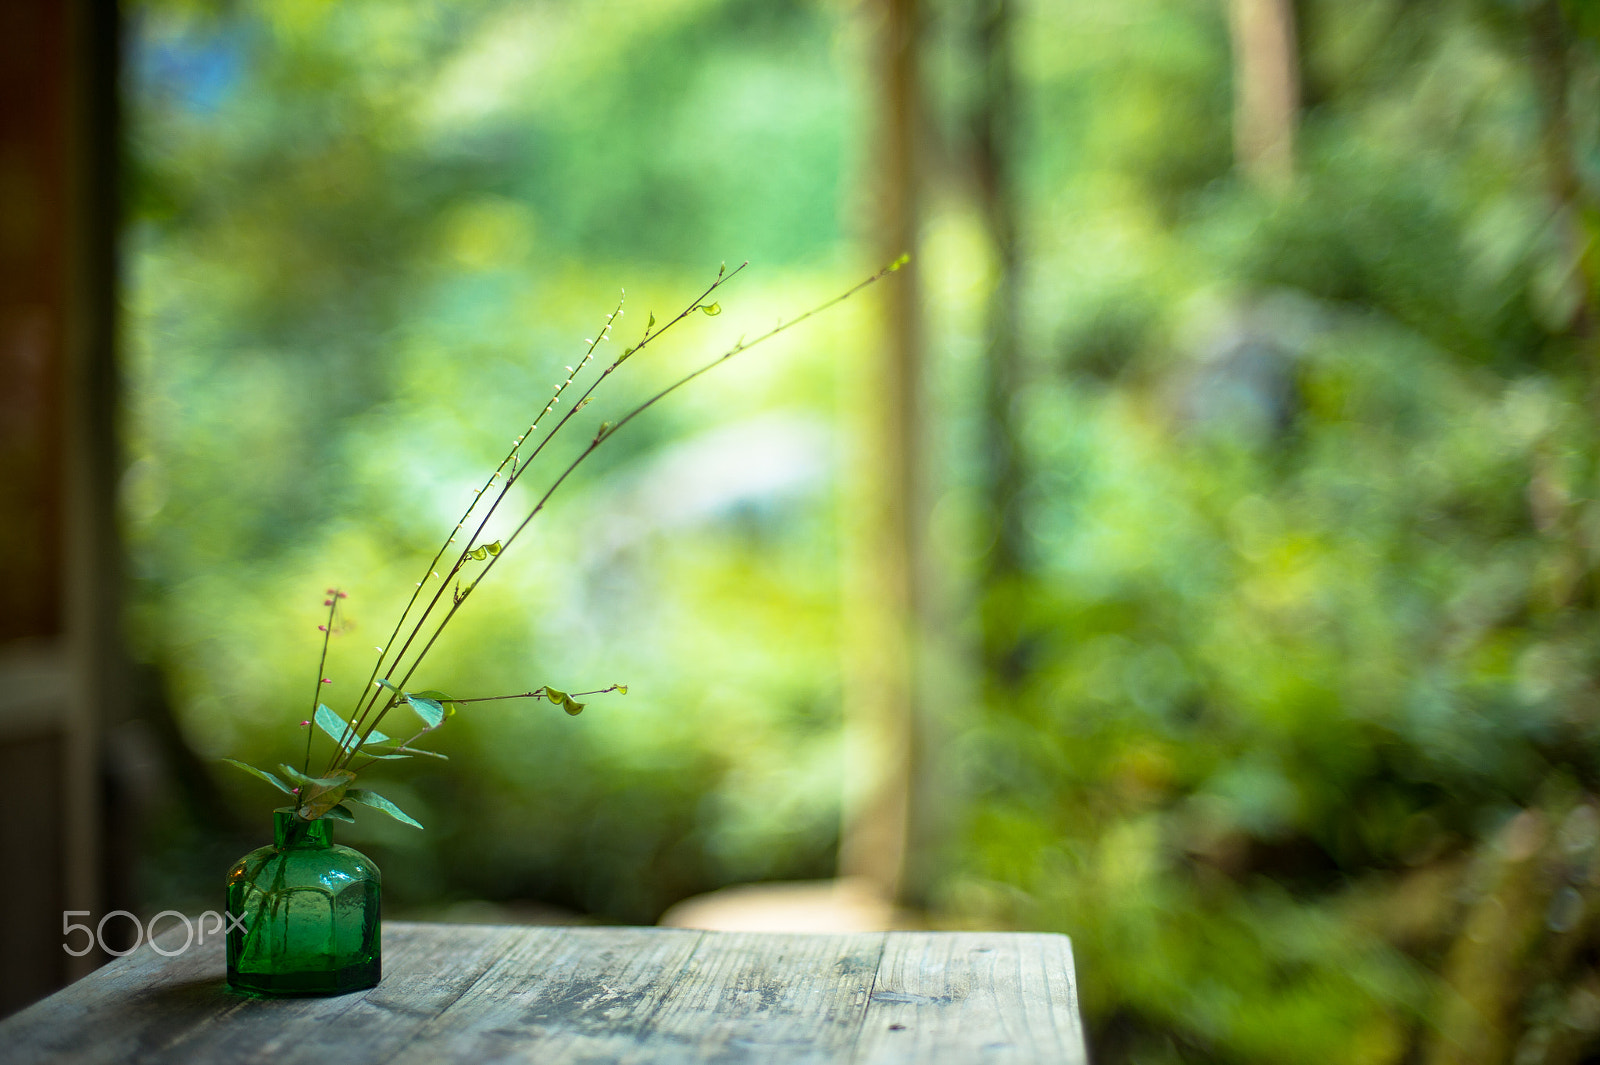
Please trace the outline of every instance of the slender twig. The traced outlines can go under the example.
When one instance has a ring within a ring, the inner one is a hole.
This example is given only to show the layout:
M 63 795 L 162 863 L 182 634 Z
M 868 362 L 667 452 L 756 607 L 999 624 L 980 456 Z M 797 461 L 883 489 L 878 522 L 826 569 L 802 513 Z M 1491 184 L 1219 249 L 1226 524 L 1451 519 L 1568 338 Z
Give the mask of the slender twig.
M 729 273 L 722 273 L 699 295 L 663 326 L 651 334 L 649 324 L 640 343 L 620 356 L 602 372 L 544 436 L 516 473 L 506 481 L 494 502 L 482 518 L 450 573 L 451 578 L 460 571 L 499 504 L 521 474 L 588 401 L 600 384 L 628 358 L 686 318 L 702 305 L 704 300 L 719 288 L 729 282 L 749 265 L 747 261 Z M 394 669 L 409 647 L 444 590 L 442 584 L 396 658 Z
M 446 587 L 462 570 L 471 552 L 500 503 L 515 483 L 548 444 L 589 401 L 598 386 L 626 360 L 659 338 L 702 306 L 706 298 L 731 281 L 749 265 L 747 260 L 731 271 L 724 267 L 710 284 L 672 318 L 652 332 L 653 320 L 647 325 L 639 343 L 628 349 L 604 369 L 537 444 L 532 452 L 514 468 L 512 474 L 503 482 L 500 490 L 447 574 L 443 578 L 404 642 L 384 676 L 385 681 L 391 679 L 437 605 Z M 352 722 L 358 729 L 375 727 L 377 720 L 398 704 L 399 696 L 391 693 L 378 710 L 381 697 L 386 690 L 377 684 L 377 672 L 386 653 L 380 649 L 379 664 L 369 679 L 366 690 L 358 698 L 359 709 Z M 605 338 L 622 307 L 619 302 L 618 311 L 609 316 L 607 325 L 591 344 L 578 368 L 588 361 L 599 342 Z M 445 543 L 445 547 L 455 539 L 455 534 L 466 522 L 481 497 L 480 489 L 474 502 Z M 552 399 L 541 413 L 540 418 L 553 407 L 561 392 L 576 373 L 571 371 L 567 380 L 557 390 L 557 396 Z M 445 620 L 454 614 L 454 607 L 465 597 L 458 593 Z M 405 674 L 408 679 L 422 659 L 420 654 Z M 368 717 L 376 708 L 378 716 L 369 723 Z M 335 768 L 339 759 L 337 755 L 329 769 Z M 413 593 L 412 604 L 420 592 L 420 588 Z M 396 629 L 396 634 L 404 622 L 404 614 Z M 443 546 L 433 562 L 443 555 Z M 351 760 L 347 753 L 343 759 L 346 764 Z M 430 574 L 435 571 L 430 565 Z
M 328 589 L 328 602 L 329 610 L 326 622 L 323 626 L 323 639 L 317 674 L 316 686 L 307 725 L 306 748 L 302 768 L 302 774 L 309 774 L 309 770 L 312 736 L 316 730 L 315 717 L 321 701 L 321 691 L 324 680 L 328 650 L 334 625 L 335 616 L 342 593 L 337 589 Z M 296 811 L 298 812 L 303 802 L 303 792 L 296 791 Z
M 568 367 L 567 377 L 556 386 L 554 395 L 524 432 L 514 439 L 512 447 L 482 486 L 474 491 L 471 503 L 441 544 L 397 621 L 385 648 L 392 646 L 429 577 L 436 576 L 438 563 L 496 479 L 510 464 L 513 474 L 503 483 L 498 502 L 515 478 L 519 469 L 518 453 L 523 441 L 537 429 L 544 416 L 550 412 L 566 389 L 591 360 L 595 350 L 606 337 L 614 321 L 622 312 L 625 298 L 607 318 L 607 323 L 596 338 L 592 340 L 576 367 Z M 364 689 L 371 687 L 383 664 L 386 653 L 381 651 Z
M 446 586 L 464 567 L 468 557 L 500 503 L 522 474 L 550 441 L 589 400 L 598 385 L 628 358 L 650 344 L 702 306 L 705 299 L 740 273 L 749 265 L 747 260 L 730 272 L 724 267 L 704 291 L 666 323 L 652 333 L 648 323 L 639 344 L 627 350 L 605 369 L 539 442 L 532 453 L 519 463 L 514 461 L 518 447 L 556 403 L 567 386 L 590 359 L 599 342 L 604 340 L 622 309 L 622 304 L 610 315 L 599 336 L 591 342 L 577 368 L 569 371 L 567 379 L 557 386 L 556 394 L 514 446 L 512 451 L 482 489 L 477 491 L 473 502 L 430 564 L 429 575 L 434 574 L 437 563 L 482 498 L 482 494 L 508 462 L 512 462 L 512 470 L 453 565 L 443 578 L 383 677 L 390 680 L 441 598 Z M 384 689 L 375 682 L 386 653 L 380 649 L 380 657 L 358 701 L 359 709 L 352 723 L 359 729 L 376 706 Z M 421 590 L 420 582 L 388 643 L 390 647 Z M 399 697 L 391 694 L 379 712 L 380 717 L 397 704 Z M 420 655 L 405 676 L 410 676 L 420 662 Z
M 545 687 L 525 693 L 496 696 L 461 699 L 451 698 L 452 703 L 468 703 L 530 698 L 538 699 L 547 697 Z M 608 693 L 619 690 L 623 685 L 617 684 L 606 688 L 590 691 L 569 693 L 570 697 L 589 696 Z
M 395 753 L 423 754 L 444 757 L 434 752 L 409 746 L 422 736 L 434 731 L 437 726 L 429 726 L 422 729 L 398 744 L 389 743 L 379 744 Z M 450 703 L 471 703 L 529 698 L 538 699 L 548 698 L 546 688 L 542 687 L 531 692 L 488 697 L 477 697 L 462 699 L 449 699 Z M 606 688 L 568 694 L 573 698 L 605 694 L 625 689 L 625 685 L 614 684 Z M 368 755 L 368 761 L 348 768 L 356 772 L 363 770 L 378 760 L 375 756 Z M 363 746 L 358 753 L 367 755 Z
M 721 355 L 673 382 L 627 412 L 613 426 L 604 423 L 591 441 L 568 465 L 543 494 L 533 508 L 509 536 L 504 539 L 499 553 L 490 557 L 478 579 L 459 593 L 396 687 L 402 690 L 451 620 L 516 539 L 543 509 L 555 492 L 579 466 L 619 429 L 666 397 L 729 359 L 776 336 L 846 300 L 900 268 L 907 259 L 902 257 L 844 292 L 777 326 L 753 340 L 741 340 Z M 397 698 L 392 695 L 386 706 L 367 727 L 369 734 L 395 704 Z M 621 360 L 604 372 L 608 374 Z

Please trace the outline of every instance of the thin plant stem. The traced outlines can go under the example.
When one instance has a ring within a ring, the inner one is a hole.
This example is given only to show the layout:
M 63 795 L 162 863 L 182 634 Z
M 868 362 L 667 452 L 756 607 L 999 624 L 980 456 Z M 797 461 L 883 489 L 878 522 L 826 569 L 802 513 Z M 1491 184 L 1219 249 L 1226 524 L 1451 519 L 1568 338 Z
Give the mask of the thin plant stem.
M 552 410 L 565 390 L 592 359 L 594 351 L 605 338 L 614 321 L 622 312 L 625 300 L 619 300 L 617 307 L 607 318 L 607 323 L 596 338 L 590 342 L 577 366 L 568 369 L 567 377 L 557 385 L 554 395 L 524 432 L 515 439 L 511 449 L 491 474 L 482 487 L 474 491 L 471 503 L 441 544 L 398 619 L 385 648 L 392 647 L 429 577 L 436 576 L 438 563 L 496 479 L 510 465 L 513 472 L 504 483 L 496 504 L 517 476 L 519 469 L 518 453 L 523 440 L 537 429 L 544 416 Z M 381 650 L 361 694 L 363 701 L 382 667 L 387 652 Z
M 309 769 L 312 738 L 316 729 L 315 720 L 317 709 L 321 701 L 321 690 L 325 673 L 326 661 L 340 595 L 339 589 L 329 589 L 329 611 L 326 623 L 323 627 L 323 639 L 317 674 L 316 685 L 307 727 L 306 749 L 301 773 L 309 775 Z M 296 813 L 300 809 L 304 799 L 303 790 L 296 793 Z
M 369 696 L 387 655 L 386 649 L 392 647 L 429 578 L 438 576 L 437 565 L 483 499 L 484 495 L 509 464 L 512 470 L 490 510 L 490 514 L 515 480 L 520 467 L 525 468 L 526 462 L 518 463 L 518 453 L 523 441 L 536 430 L 544 416 L 552 410 L 560 396 L 590 361 L 598 344 L 605 339 L 614 321 L 622 312 L 624 302 L 620 299 L 617 307 L 607 318 L 607 324 L 589 345 L 576 367 L 570 367 L 566 378 L 556 386 L 555 394 L 524 432 L 514 439 L 512 447 L 482 486 L 474 491 L 472 501 L 441 544 L 398 619 L 390 637 L 381 648 L 368 679 L 357 697 L 357 712 L 352 721 L 353 726 L 359 727 L 373 700 Z M 461 566 L 459 561 L 450 574 L 440 579 L 442 588 Z M 391 674 L 404 652 L 403 646 L 390 669 Z
M 600 384 L 628 358 L 686 318 L 702 305 L 705 299 L 744 270 L 749 265 L 747 261 L 729 273 L 724 271 L 699 295 L 663 326 L 651 334 L 649 324 L 640 343 L 620 356 L 599 375 L 540 441 L 518 470 L 505 483 L 488 511 L 483 516 L 450 572 L 438 589 L 397 656 L 391 671 L 396 668 L 444 591 L 444 586 L 460 572 L 498 506 L 522 473 L 587 402 Z
M 487 697 L 476 697 L 464 699 L 449 699 L 450 703 L 471 703 L 531 698 L 536 699 L 547 698 L 547 689 L 542 687 L 529 692 Z M 423 728 L 398 744 L 380 744 L 395 753 L 436 755 L 436 752 L 411 747 L 411 744 L 421 737 L 435 730 L 436 726 Z M 568 693 L 572 698 L 605 694 L 623 689 L 623 685 L 615 684 L 606 688 L 580 692 Z M 359 772 L 365 769 L 379 759 L 369 755 L 367 762 L 348 767 L 354 772 Z M 362 748 L 359 753 L 366 755 L 366 751 Z
M 579 466 L 619 429 L 672 393 L 737 355 L 767 341 L 846 300 L 900 268 L 906 260 L 904 256 L 840 294 L 777 326 L 753 340 L 741 340 L 721 355 L 671 383 L 627 412 L 613 425 L 603 424 L 593 439 L 568 465 L 543 494 L 529 513 L 503 542 L 500 552 L 490 557 L 478 579 L 456 595 L 450 608 L 416 656 L 396 687 L 402 690 L 460 608 L 520 535 L 543 509 L 555 492 Z M 369 734 L 397 702 L 398 696 L 391 696 L 386 706 L 367 727 Z
M 731 281 L 749 265 L 747 260 L 728 272 L 725 267 L 707 287 L 672 318 L 652 332 L 649 323 L 639 343 L 626 351 L 603 370 L 561 417 L 553 428 L 549 430 L 530 453 L 503 482 L 501 489 L 483 516 L 455 562 L 444 577 L 393 660 L 383 679 L 390 679 L 419 634 L 442 596 L 444 589 L 462 570 L 470 553 L 503 499 L 523 473 L 555 435 L 559 433 L 576 413 L 585 406 L 599 385 L 627 359 L 663 335 L 670 329 L 684 320 L 703 305 L 706 298 Z M 359 710 L 353 721 L 356 728 L 375 727 L 376 719 L 368 726 L 367 717 L 378 704 L 381 693 L 386 690 L 377 684 L 377 674 L 386 652 L 380 651 L 380 658 L 358 702 Z M 466 522 L 482 497 L 482 490 L 478 491 L 471 506 L 441 548 L 429 570 L 430 575 L 435 572 L 434 567 L 448 545 Z M 578 368 L 588 361 L 598 343 L 606 337 L 618 313 L 614 311 L 602 333 L 590 346 Z M 577 373 L 575 369 L 557 390 L 557 394 L 541 413 L 539 419 L 553 407 L 561 392 Z M 379 719 L 398 703 L 399 697 L 391 693 L 382 709 L 378 711 Z M 422 659 L 420 654 L 405 675 L 408 679 Z M 407 614 L 420 593 L 420 586 L 405 610 Z M 404 622 L 404 613 L 395 630 L 397 635 Z M 337 757 L 330 765 L 330 769 L 337 765 Z M 492 475 L 485 488 L 495 480 Z M 350 759 L 347 754 L 344 759 L 347 765 Z M 500 468 L 505 466 L 504 460 Z
M 449 702 L 458 703 L 468 703 L 531 698 L 538 699 L 547 697 L 545 688 L 540 688 L 526 693 L 459 699 L 452 698 Z M 605 688 L 591 691 L 567 693 L 572 697 L 589 696 L 605 694 L 619 690 L 622 686 L 618 684 Z

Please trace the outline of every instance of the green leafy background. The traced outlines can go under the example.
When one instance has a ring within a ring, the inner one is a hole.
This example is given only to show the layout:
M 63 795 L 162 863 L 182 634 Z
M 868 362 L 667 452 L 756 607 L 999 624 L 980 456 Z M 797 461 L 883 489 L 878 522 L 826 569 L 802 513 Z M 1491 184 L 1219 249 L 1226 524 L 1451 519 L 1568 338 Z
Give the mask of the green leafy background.
M 1571 248 L 1595 237 L 1597 26 L 1581 5 L 1568 7 L 1577 202 L 1564 214 L 1552 202 L 1525 7 L 1488 0 L 1297 2 L 1304 98 L 1296 183 L 1282 196 L 1255 189 L 1232 166 L 1230 44 L 1224 5 L 1184 0 L 1087 0 L 1019 5 L 1014 15 L 1023 382 L 1008 403 L 1026 474 L 1017 499 L 989 499 L 983 469 L 983 309 L 998 269 L 959 157 L 977 83 L 969 44 L 977 10 L 948 1 L 929 5 L 927 210 L 918 253 L 930 326 L 932 546 L 951 600 L 967 689 L 936 758 L 958 813 L 920 888 L 932 922 L 1062 930 L 1073 936 L 1097 1061 L 1272 1061 L 1415 1061 L 1444 1022 L 1478 902 L 1495 901 L 1516 826 L 1536 825 L 1573 870 L 1591 861 L 1596 760 L 1596 360 L 1581 320 L 1597 293 Z M 725 262 L 755 264 L 705 315 L 627 366 L 596 422 L 728 345 L 868 274 L 876 111 L 872 11 L 841 0 L 146 2 L 129 7 L 129 221 L 125 232 L 130 422 L 123 504 L 132 557 L 131 637 L 194 752 L 276 766 L 300 748 L 324 587 L 350 592 L 322 697 L 342 715 L 442 531 L 627 289 L 617 344 L 685 304 Z M 487 581 L 417 681 L 456 697 L 630 684 L 572 719 L 544 702 L 475 703 L 430 737 L 451 761 L 386 771 L 377 786 L 428 831 L 365 817 L 338 832 L 378 857 L 393 907 L 531 899 L 623 922 L 651 922 L 674 900 L 730 882 L 832 875 L 841 789 L 842 500 L 865 457 L 849 448 L 874 334 L 869 305 L 853 304 L 709 376 L 609 441 Z M 144 892 L 164 908 L 209 892 L 237 841 L 217 824 L 265 826 L 270 788 L 218 770 L 211 793 L 171 791 L 142 840 Z M 1515 956 L 1500 1000 L 1528 1060 L 1590 1038 L 1572 1004 L 1588 980 Z M 984 580 L 1000 504 L 1027 534 L 1018 573 Z M 1595 879 L 1566 872 L 1586 915 Z

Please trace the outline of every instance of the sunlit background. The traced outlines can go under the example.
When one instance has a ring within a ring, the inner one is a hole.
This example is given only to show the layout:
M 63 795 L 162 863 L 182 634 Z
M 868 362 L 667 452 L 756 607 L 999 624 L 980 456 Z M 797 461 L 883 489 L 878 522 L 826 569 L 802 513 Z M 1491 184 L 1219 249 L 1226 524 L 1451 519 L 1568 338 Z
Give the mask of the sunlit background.
M 897 684 L 883 625 L 910 625 L 909 852 L 891 891 L 901 923 L 1070 933 L 1097 1062 L 1580 1062 L 1600 1053 L 1599 764 L 1596 229 L 1600 222 L 1600 23 L 1591 4 L 1550 0 L 928 0 L 919 14 L 912 97 L 895 99 L 883 42 L 908 6 L 859 0 L 140 1 L 125 10 L 125 471 L 119 489 L 129 562 L 128 641 L 144 672 L 143 779 L 137 893 L 150 910 L 212 906 L 225 864 L 264 835 L 273 793 L 218 761 L 291 762 L 304 742 L 326 587 L 350 594 L 323 696 L 345 713 L 439 539 L 627 291 L 609 354 L 693 300 L 724 264 L 752 263 L 717 299 L 606 383 L 560 457 L 656 387 L 883 266 L 897 120 L 915 130 L 912 268 L 676 393 L 601 448 L 506 555 L 416 678 L 459 697 L 628 684 L 573 718 L 532 700 L 475 704 L 430 738 L 451 759 L 377 774 L 425 832 L 365 818 L 339 835 L 379 859 L 391 913 L 653 923 L 676 902 L 732 884 L 832 879 L 853 831 L 870 832 L 886 754 L 852 731 Z M 910 539 L 886 545 L 869 517 L 909 470 Z M 903 467 L 882 441 L 896 387 L 921 406 Z M 902 565 L 916 590 L 902 615 L 880 601 L 881 574 Z M 917 336 L 886 314 L 895 284 L 919 301 Z M 899 350 L 916 350 L 909 378 L 875 369 Z

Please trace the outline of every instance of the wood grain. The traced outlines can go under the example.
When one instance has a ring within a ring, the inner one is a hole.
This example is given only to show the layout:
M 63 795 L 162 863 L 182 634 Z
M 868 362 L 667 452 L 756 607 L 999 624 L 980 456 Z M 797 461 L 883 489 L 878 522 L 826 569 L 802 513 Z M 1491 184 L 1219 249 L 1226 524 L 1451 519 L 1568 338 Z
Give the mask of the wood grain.
M 983 1062 L 1085 1062 L 1069 939 L 1065 936 L 1017 933 L 930 933 L 889 935 L 854 1060 L 872 1065 Z
M 226 990 L 220 937 L 167 959 L 146 946 L 0 1024 L 0 1063 L 150 1063 L 295 1062 L 349 1065 L 422 1065 L 437 1061 L 576 1063 L 871 1063 L 1035 1062 L 1074 1065 L 1085 1062 L 1069 942 L 1064 936 L 1014 933 L 879 933 L 835 936 L 700 932 L 674 929 L 451 926 L 389 922 L 384 926 L 384 979 L 373 990 L 328 998 L 252 999 Z M 160 942 L 168 950 L 183 942 L 169 932 Z

